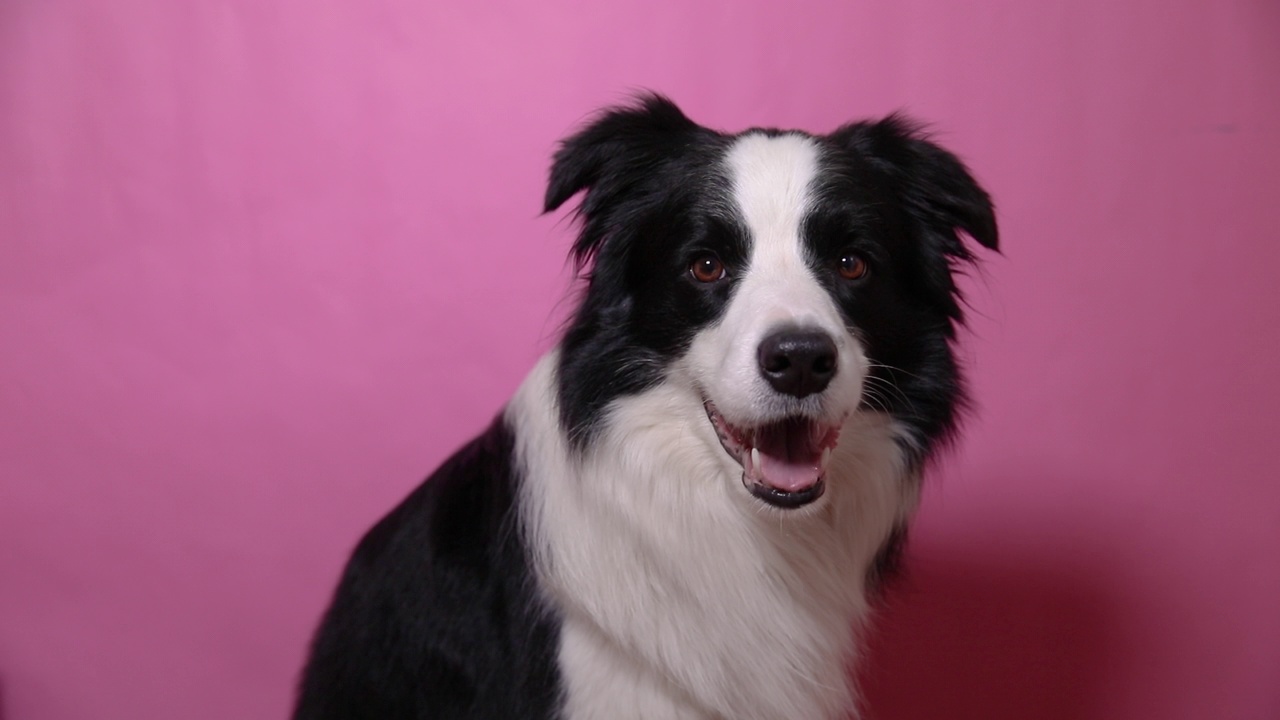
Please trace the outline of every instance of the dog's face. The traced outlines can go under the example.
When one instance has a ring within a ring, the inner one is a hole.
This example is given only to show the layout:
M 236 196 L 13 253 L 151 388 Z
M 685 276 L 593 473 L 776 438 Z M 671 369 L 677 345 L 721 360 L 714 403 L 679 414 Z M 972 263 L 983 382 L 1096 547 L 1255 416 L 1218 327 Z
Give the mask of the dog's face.
M 679 383 L 699 400 L 724 453 L 741 467 L 742 488 L 779 509 L 805 506 L 822 496 L 828 459 L 853 413 L 887 413 L 902 431 L 900 439 L 910 459 L 919 462 L 952 431 L 964 395 L 950 344 L 962 312 L 952 274 L 955 263 L 972 259 L 957 230 L 994 249 L 997 237 L 991 201 L 955 157 L 922 139 L 900 118 L 849 125 L 828 136 L 760 130 L 729 136 L 695 125 L 667 100 L 648 96 L 636 107 L 613 110 L 564 143 L 556 158 L 545 205 L 549 211 L 586 189 L 580 212 L 584 224 L 574 251 L 580 263 L 592 265 L 587 292 L 562 345 L 559 395 L 562 423 L 579 448 L 589 443 L 612 401 L 665 382 Z

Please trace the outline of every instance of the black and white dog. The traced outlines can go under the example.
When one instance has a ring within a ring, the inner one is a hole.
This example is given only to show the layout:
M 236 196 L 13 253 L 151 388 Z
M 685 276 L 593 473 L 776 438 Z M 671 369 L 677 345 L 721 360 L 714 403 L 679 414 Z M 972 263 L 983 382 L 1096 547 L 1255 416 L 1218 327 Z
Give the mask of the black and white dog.
M 829 135 L 755 129 L 731 136 L 696 125 L 666 98 L 646 95 L 632 106 L 611 109 L 564 143 L 555 157 L 544 206 L 553 211 L 584 189 L 574 256 L 589 276 L 584 296 L 559 346 L 541 360 L 494 424 L 449 460 L 361 540 L 316 636 L 294 718 L 503 718 L 576 720 L 753 719 L 835 719 L 857 713 L 850 673 L 877 580 L 892 563 L 919 492 L 921 468 L 955 430 L 965 396 L 952 344 L 963 313 L 953 273 L 974 258 L 963 236 L 995 249 L 997 232 L 991 200 L 956 157 L 931 143 L 901 117 L 847 125 Z

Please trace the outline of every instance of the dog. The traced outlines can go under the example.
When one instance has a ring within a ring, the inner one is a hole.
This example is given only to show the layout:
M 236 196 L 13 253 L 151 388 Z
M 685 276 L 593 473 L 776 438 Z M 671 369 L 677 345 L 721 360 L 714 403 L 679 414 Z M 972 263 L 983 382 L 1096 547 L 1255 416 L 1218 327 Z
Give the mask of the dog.
M 859 658 L 859 634 L 899 553 L 928 461 L 953 438 L 967 399 L 953 346 L 964 315 L 955 275 L 977 260 L 975 243 L 995 251 L 999 238 L 992 200 L 958 158 L 935 144 L 902 115 L 849 124 L 827 135 L 762 128 L 729 135 L 696 124 L 663 95 L 649 94 L 603 112 L 562 143 L 554 156 L 544 209 L 551 213 L 582 191 L 572 254 L 586 287 L 558 345 L 541 359 L 492 425 L 448 460 L 360 540 L 314 639 L 298 692 L 295 719 L 782 720 L 856 717 L 859 701 L 850 673 Z

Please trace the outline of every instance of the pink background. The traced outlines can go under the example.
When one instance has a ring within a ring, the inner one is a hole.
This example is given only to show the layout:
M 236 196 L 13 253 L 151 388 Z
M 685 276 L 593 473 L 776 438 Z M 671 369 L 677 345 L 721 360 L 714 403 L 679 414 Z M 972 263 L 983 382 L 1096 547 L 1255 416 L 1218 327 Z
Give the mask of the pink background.
M 358 535 L 497 411 L 555 331 L 565 309 L 567 222 L 537 216 L 552 143 L 597 108 L 640 86 L 669 92 L 698 121 L 731 130 L 762 123 L 827 131 L 844 121 L 902 108 L 936 123 L 940 140 L 965 156 L 999 201 L 1005 251 L 972 282 L 975 333 L 966 346 L 980 408 L 962 447 L 931 479 L 911 554 L 912 574 L 894 593 L 865 680 L 875 718 L 1175 719 L 1280 717 L 1280 486 L 1275 458 L 1280 340 L 1280 6 L 1272 0 L 1089 2 L 493 2 L 246 0 L 217 2 L 4 0 L 0 11 L 0 719 L 283 718 L 308 636 Z

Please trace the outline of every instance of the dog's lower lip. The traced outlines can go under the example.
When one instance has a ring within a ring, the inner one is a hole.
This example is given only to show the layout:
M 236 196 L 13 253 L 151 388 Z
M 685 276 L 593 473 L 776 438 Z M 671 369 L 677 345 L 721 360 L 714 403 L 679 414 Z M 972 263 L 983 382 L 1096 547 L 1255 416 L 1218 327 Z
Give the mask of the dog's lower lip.
M 793 509 L 805 506 L 819 499 L 825 493 L 825 478 L 819 478 L 816 483 L 808 488 L 794 492 L 788 492 L 750 482 L 744 474 L 743 479 L 744 484 L 752 495 L 765 502 L 776 507 L 786 509 Z

